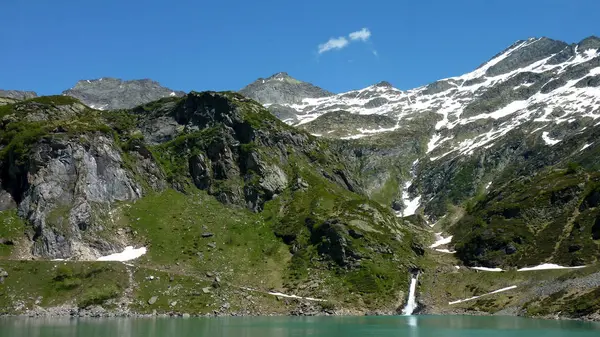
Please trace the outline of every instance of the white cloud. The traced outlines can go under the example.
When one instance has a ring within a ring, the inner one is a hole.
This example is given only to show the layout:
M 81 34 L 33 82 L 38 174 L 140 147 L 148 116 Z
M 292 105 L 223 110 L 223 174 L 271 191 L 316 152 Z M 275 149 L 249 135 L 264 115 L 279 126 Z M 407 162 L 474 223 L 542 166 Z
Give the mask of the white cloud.
M 332 50 L 336 50 L 342 49 L 348 46 L 352 42 L 367 42 L 371 36 L 371 31 L 367 28 L 361 28 L 363 29 L 348 34 L 348 38 L 342 36 L 335 38 L 331 38 L 326 42 L 318 46 L 318 55 L 328 51 Z M 373 51 L 374 55 L 377 56 L 376 51 Z
M 377 50 L 373 50 L 372 52 L 374 56 L 378 57 L 378 53 Z
M 335 49 L 341 49 L 347 46 L 349 42 L 345 37 L 339 37 L 337 38 L 331 38 L 325 43 L 319 45 L 318 50 L 319 54 Z
M 371 34 L 370 30 L 367 28 L 362 28 L 361 30 L 353 32 L 349 34 L 349 38 L 354 41 L 358 40 L 362 41 L 366 41 L 370 38 Z

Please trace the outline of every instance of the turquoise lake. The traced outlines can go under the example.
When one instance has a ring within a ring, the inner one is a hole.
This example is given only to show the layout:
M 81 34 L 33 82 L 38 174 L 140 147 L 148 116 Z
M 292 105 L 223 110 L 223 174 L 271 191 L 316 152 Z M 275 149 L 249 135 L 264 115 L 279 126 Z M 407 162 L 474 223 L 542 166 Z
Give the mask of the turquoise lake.
M 342 337 L 375 336 L 380 337 L 397 336 L 420 337 L 500 337 L 513 336 L 526 337 L 537 336 L 544 337 L 567 336 L 600 336 L 600 324 L 575 321 L 538 320 L 512 317 L 435 316 L 399 316 L 395 317 L 285 317 L 219 318 L 148 318 L 100 319 L 72 319 L 54 318 L 50 319 L 30 318 L 0 318 L 0 336 L 5 337 L 190 337 L 194 336 L 219 337 L 299 337 L 303 336 L 324 337 Z

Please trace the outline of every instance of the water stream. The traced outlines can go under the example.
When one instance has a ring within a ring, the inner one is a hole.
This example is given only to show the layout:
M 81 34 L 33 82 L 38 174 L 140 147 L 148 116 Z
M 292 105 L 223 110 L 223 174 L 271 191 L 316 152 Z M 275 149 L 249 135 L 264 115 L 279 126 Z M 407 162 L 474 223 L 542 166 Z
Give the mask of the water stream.
M 403 315 L 412 315 L 417 306 L 416 299 L 416 290 L 419 274 L 417 273 L 413 275 L 412 276 L 412 277 L 409 290 L 409 294 L 407 302 L 403 310 L 402 311 Z

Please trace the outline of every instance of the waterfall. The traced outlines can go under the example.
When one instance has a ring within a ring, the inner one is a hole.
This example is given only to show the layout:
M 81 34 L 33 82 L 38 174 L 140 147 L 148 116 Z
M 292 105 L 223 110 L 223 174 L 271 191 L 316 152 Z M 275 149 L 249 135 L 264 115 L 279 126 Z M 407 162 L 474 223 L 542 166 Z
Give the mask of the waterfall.
M 408 300 L 403 310 L 402 311 L 403 315 L 412 315 L 417 306 L 416 299 L 416 290 L 418 279 L 419 274 L 417 273 L 416 275 L 412 275 L 409 292 Z

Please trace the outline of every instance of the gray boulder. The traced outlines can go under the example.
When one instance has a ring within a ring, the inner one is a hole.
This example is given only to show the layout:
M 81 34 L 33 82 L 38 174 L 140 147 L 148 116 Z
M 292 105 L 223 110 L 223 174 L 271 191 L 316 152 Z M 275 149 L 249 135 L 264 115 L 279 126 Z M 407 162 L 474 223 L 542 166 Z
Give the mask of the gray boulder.
M 0 268 L 0 284 L 4 283 L 5 278 L 7 278 L 9 274 L 4 269 Z

